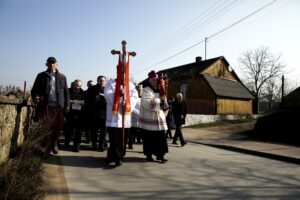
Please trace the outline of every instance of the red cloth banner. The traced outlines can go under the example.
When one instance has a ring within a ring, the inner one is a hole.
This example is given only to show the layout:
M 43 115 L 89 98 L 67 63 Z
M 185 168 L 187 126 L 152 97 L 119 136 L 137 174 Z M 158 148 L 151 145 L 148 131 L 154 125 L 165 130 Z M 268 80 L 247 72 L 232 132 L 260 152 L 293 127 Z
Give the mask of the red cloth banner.
M 114 102 L 112 110 L 113 115 L 114 114 L 118 114 L 119 107 L 121 102 L 120 101 L 120 97 L 121 97 L 120 93 L 122 84 L 126 85 L 125 86 L 125 95 L 122 97 L 125 98 L 126 105 L 125 106 L 125 114 L 130 114 L 131 110 L 130 103 L 130 97 L 129 78 L 129 51 L 127 54 L 127 61 L 126 59 L 124 66 L 125 68 L 124 73 L 125 71 L 125 76 L 124 75 L 122 69 L 123 65 L 122 60 L 122 56 L 120 52 L 119 57 L 119 59 L 117 69 L 117 75 L 115 92 L 114 97 Z M 126 77 L 125 78 L 124 82 L 122 82 L 123 77 Z

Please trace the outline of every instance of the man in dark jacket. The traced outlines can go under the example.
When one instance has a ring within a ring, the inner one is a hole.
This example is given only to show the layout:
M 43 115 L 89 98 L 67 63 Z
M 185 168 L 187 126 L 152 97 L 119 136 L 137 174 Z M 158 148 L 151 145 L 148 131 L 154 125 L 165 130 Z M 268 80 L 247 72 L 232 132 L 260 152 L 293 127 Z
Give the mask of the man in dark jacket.
M 89 88 L 87 92 L 86 104 L 90 106 L 93 111 L 93 115 L 91 123 L 92 123 L 91 138 L 93 150 L 98 150 L 103 151 L 107 149 L 106 134 L 106 128 L 105 124 L 106 120 L 106 101 L 104 97 L 104 89 L 106 82 L 106 77 L 101 75 L 102 76 L 98 76 L 97 80 L 97 84 Z M 97 148 L 98 138 L 98 131 L 100 131 L 99 142 L 98 146 Z
M 93 118 L 93 109 L 90 105 L 90 103 L 88 99 L 88 92 L 89 88 L 94 87 L 93 80 L 89 80 L 87 83 L 87 90 L 84 91 L 84 105 L 82 108 L 83 120 L 82 118 L 83 123 L 83 127 L 85 134 L 86 139 L 86 143 L 89 144 L 91 140 L 90 137 L 91 139 L 92 122 L 91 122 Z
M 182 125 L 185 124 L 185 120 L 187 113 L 187 106 L 185 102 L 184 103 L 182 95 L 181 93 L 177 93 L 175 101 L 173 103 L 172 107 L 172 111 L 174 119 L 174 122 L 176 126 L 176 129 L 173 140 L 173 144 L 177 144 L 177 142 L 176 142 L 179 136 L 179 138 L 180 142 L 183 147 L 186 143 L 183 137 L 181 129 Z
M 81 137 L 81 133 L 83 125 L 82 118 L 82 109 L 84 102 L 84 92 L 81 88 L 82 83 L 81 80 L 77 79 L 73 82 L 73 87 L 69 89 L 70 103 L 71 101 L 70 111 L 67 115 L 67 126 L 65 136 L 65 147 L 69 147 L 70 137 L 74 134 L 73 146 L 73 150 L 78 153 L 80 150 Z
M 70 106 L 69 98 L 69 94 L 67 84 L 66 76 L 58 71 L 57 68 L 58 65 L 56 59 L 53 57 L 49 57 L 46 62 L 47 70 L 38 74 L 36 78 L 32 88 L 31 93 L 33 100 L 37 105 L 37 109 L 44 128 L 48 128 L 49 130 L 45 129 L 43 130 L 50 131 L 50 133 L 44 140 L 42 145 L 45 147 L 46 152 L 45 156 L 48 156 L 51 150 L 54 154 L 58 154 L 58 141 L 63 124 L 63 113 L 69 111 L 69 104 Z

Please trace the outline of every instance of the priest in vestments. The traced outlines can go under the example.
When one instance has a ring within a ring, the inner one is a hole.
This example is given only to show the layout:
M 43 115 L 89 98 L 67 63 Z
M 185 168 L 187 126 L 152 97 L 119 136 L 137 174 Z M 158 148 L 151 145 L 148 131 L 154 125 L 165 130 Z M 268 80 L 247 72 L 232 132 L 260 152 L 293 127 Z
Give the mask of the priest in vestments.
M 138 100 L 138 94 L 134 84 L 129 80 L 129 74 L 128 72 L 129 64 L 126 63 L 127 73 L 125 73 L 125 79 L 123 83 L 122 78 L 122 64 L 120 60 L 119 61 L 117 72 L 117 79 L 113 79 L 108 81 L 105 88 L 104 92 L 104 96 L 106 100 L 107 104 L 106 121 L 106 125 L 109 136 L 109 142 L 110 144 L 107 153 L 106 164 L 111 164 L 109 163 L 115 162 L 116 167 L 117 166 L 121 165 L 126 152 L 126 144 L 128 133 L 131 127 L 131 112 L 135 106 L 135 105 Z M 123 135 L 123 128 L 125 133 Z

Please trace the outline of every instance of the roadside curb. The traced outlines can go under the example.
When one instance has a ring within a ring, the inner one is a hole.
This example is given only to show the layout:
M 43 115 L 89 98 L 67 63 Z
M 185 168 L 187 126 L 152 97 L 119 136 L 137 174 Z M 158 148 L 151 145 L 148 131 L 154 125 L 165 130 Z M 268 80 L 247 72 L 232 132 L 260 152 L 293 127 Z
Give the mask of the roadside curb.
M 274 154 L 269 153 L 265 152 L 258 151 L 241 148 L 228 145 L 214 144 L 209 144 L 200 142 L 190 141 L 187 140 L 187 142 L 208 146 L 221 149 L 226 150 L 243 153 L 262 157 L 277 160 L 287 162 L 300 165 L 300 159 L 291 157 Z
M 48 181 L 49 186 L 45 200 L 69 200 L 70 198 L 70 194 L 66 178 L 65 179 L 64 170 L 61 158 L 58 156 L 54 156 L 50 155 L 50 157 L 45 160 L 43 164 L 44 165 L 45 173 L 45 177 Z

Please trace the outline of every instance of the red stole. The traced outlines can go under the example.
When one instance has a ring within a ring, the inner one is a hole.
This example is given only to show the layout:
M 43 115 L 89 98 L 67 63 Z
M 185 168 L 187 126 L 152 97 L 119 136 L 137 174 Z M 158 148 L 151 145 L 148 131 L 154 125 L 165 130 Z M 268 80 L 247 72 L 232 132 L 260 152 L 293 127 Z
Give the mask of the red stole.
M 122 78 L 123 76 L 122 71 L 122 67 L 121 52 L 119 55 L 119 59 L 117 69 L 117 75 L 115 91 L 114 97 L 114 101 L 112 111 L 113 114 L 118 114 L 119 107 L 121 102 L 120 101 L 120 93 L 122 82 Z M 127 61 L 124 66 L 125 66 L 125 78 L 124 82 L 125 86 L 125 97 L 126 103 L 125 110 L 125 114 L 130 114 L 131 110 L 130 105 L 130 97 L 129 78 L 129 52 L 127 52 Z

